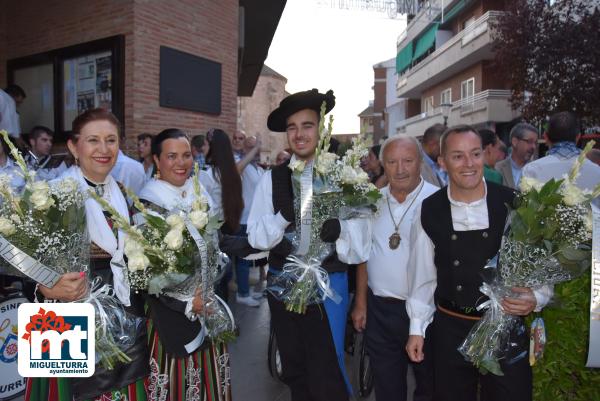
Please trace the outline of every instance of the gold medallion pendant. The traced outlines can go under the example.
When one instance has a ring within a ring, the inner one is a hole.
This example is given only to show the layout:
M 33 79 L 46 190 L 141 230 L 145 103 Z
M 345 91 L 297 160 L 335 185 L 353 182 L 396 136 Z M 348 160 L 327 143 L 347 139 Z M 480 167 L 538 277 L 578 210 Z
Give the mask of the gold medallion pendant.
M 399 244 L 400 244 L 401 238 L 398 232 L 394 232 L 389 238 L 389 245 L 390 249 L 394 250 L 398 248 Z

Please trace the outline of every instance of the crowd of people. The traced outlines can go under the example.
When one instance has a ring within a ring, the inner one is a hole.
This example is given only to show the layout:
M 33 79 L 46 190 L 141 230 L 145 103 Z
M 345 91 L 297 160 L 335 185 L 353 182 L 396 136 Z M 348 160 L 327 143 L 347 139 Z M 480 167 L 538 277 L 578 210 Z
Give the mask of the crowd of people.
M 290 166 L 301 160 L 310 174 L 319 138 L 319 112 L 324 102 L 328 113 L 335 107 L 335 96 L 314 90 L 288 95 L 268 117 L 267 128 L 287 136 L 289 148 L 279 153 L 274 166 L 260 165 L 260 139 L 238 130 L 231 135 L 217 128 L 191 138 L 177 128 L 137 135 L 138 160 L 126 156 L 120 149 L 122 137 L 121 124 L 108 110 L 90 109 L 76 118 L 66 143 L 70 155 L 51 154 L 54 132 L 39 125 L 30 131 L 26 145 L 19 136 L 18 119 L 3 120 L 14 108 L 2 113 L 1 127 L 20 140 L 29 167 L 36 170 L 38 179 L 53 180 L 72 176 L 80 185 L 81 191 L 93 190 L 127 219 L 135 213 L 123 187 L 129 188 L 149 207 L 159 212 L 194 203 L 193 182 L 199 181 L 209 200 L 210 210 L 222 220 L 219 237 L 221 249 L 231 256 L 231 266 L 215 290 L 227 300 L 230 280 L 235 276 L 235 303 L 257 308 L 266 294 L 283 367 L 283 381 L 290 387 L 292 401 L 347 401 L 353 393 L 344 364 L 344 329 L 349 315 L 356 330 L 364 332 L 374 377 L 376 400 L 407 400 L 407 371 L 411 364 L 417 380 L 413 400 L 459 401 L 532 400 L 532 374 L 527 357 L 503 364 L 504 376 L 483 375 L 456 350 L 474 324 L 480 319 L 482 268 L 499 250 L 507 214 L 506 204 L 512 201 L 523 177 L 531 177 L 543 182 L 566 175 L 581 151 L 577 146 L 580 133 L 577 117 L 568 111 L 552 114 L 543 137 L 550 150 L 536 161 L 540 134 L 534 126 L 521 121 L 511 129 L 508 148 L 493 131 L 462 125 L 447 127 L 438 123 L 416 136 L 395 135 L 372 147 L 362 165 L 381 194 L 375 215 L 343 221 L 334 218 L 325 222 L 316 241 L 332 244 L 334 251 L 322 261 L 331 287 L 342 296 L 342 303 L 326 299 L 323 304 L 309 305 L 304 315 L 289 311 L 283 301 L 267 290 L 270 282 L 281 274 L 287 257 L 298 251 L 290 236 L 299 229 L 299 194 L 292 183 Z M 111 370 L 98 369 L 90 379 L 29 379 L 26 396 L 29 401 L 103 399 L 144 400 L 160 378 L 166 400 L 231 400 L 230 384 L 219 374 L 227 346 L 206 341 L 194 348 L 184 347 L 202 328 L 182 310 L 138 292 L 130 292 L 126 310 L 149 321 L 127 354 L 132 360 Z M 35 286 L 35 300 L 73 301 L 82 298 L 92 275 L 118 287 L 127 283 L 111 269 L 117 257 L 123 259 L 123 232 L 112 229 L 112 222 L 94 199 L 87 199 L 85 207 L 92 249 L 90 275 L 65 273 L 54 287 Z M 514 288 L 513 295 L 502 300 L 503 311 L 522 318 L 545 307 L 553 296 L 552 287 Z M 590 190 L 600 181 L 597 152 L 590 152 L 576 184 Z M 15 192 L 25 185 L 4 144 L 0 149 L 0 172 L 10 174 Z M 260 267 L 261 279 L 256 289 L 249 284 L 249 273 L 252 265 Z M 193 312 L 203 311 L 203 297 L 199 292 L 190 303 Z M 1 96 L 17 94 L 21 102 L 25 97 L 24 91 L 8 88 Z M 348 291 L 355 294 L 352 308 L 348 302 Z M 198 398 L 191 397 L 190 388 L 198 388 Z

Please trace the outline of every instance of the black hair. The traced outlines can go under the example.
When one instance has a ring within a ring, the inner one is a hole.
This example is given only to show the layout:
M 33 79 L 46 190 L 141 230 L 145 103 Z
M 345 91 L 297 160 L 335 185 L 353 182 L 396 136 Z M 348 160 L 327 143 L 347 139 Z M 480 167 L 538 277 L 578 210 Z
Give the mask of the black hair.
M 14 84 L 10 84 L 3 90 L 13 98 L 18 97 L 26 98 L 26 94 L 24 90 L 18 85 Z
M 484 149 L 489 145 L 495 145 L 498 141 L 499 139 L 495 132 L 491 130 L 487 129 L 481 129 L 478 131 L 481 137 L 482 143 L 482 148 L 485 148 Z
M 378 160 L 380 158 L 381 146 L 382 145 L 375 145 L 370 148 L 370 151 L 372 151 Z
M 29 134 L 29 139 L 37 140 L 41 135 L 45 133 L 46 134 L 52 137 L 54 136 L 54 132 L 49 128 L 44 126 L 39 125 L 32 128 Z
M 153 139 L 153 135 L 149 133 L 142 133 L 137 136 L 137 140 L 138 142 L 146 139 Z
M 234 234 L 239 230 L 240 218 L 244 207 L 244 203 L 242 195 L 242 184 L 240 175 L 237 169 L 229 136 L 222 129 L 213 129 L 210 144 L 210 149 L 207 156 L 207 162 L 212 165 L 214 177 L 220 182 L 223 194 L 222 199 L 222 206 L 224 214 L 224 228 L 228 234 Z
M 433 140 L 437 142 L 447 128 L 442 124 L 438 123 L 431 126 L 425 130 L 422 140 L 422 143 L 425 144 Z
M 191 146 L 197 150 L 199 151 L 201 149 L 205 142 L 205 136 L 203 135 L 197 135 L 193 137 L 191 141 Z
M 153 138 L 151 146 L 151 153 L 159 158 L 162 151 L 162 144 L 165 140 L 172 139 L 182 138 L 182 137 L 187 139 L 187 135 L 182 131 L 178 129 L 174 128 L 170 128 L 162 131 L 157 135 Z
M 571 112 L 566 111 L 553 114 L 550 118 L 548 126 L 547 136 L 551 143 L 563 142 L 576 142 L 577 137 L 580 133 L 580 128 L 578 120 L 575 114 Z

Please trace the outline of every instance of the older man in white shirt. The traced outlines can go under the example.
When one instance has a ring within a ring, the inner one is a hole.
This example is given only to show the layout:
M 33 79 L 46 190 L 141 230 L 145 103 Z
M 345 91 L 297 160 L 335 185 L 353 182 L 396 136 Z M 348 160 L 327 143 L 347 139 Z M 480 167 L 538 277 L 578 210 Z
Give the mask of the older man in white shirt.
M 367 264 L 360 264 L 357 269 L 355 304 L 352 314 L 354 327 L 359 331 L 365 329 L 366 343 L 374 376 L 375 395 L 377 400 L 402 401 L 407 400 L 407 371 L 409 360 L 404 349 L 409 333 L 409 320 L 406 309 L 405 301 L 408 297 L 407 265 L 413 245 L 410 241 L 410 233 L 416 210 L 424 199 L 436 192 L 439 188 L 425 181 L 420 174 L 422 158 L 418 141 L 412 137 L 404 136 L 396 136 L 386 140 L 381 148 L 380 159 L 389 185 L 381 189 L 382 196 L 378 205 L 379 212 L 372 221 L 373 232 L 370 255 Z M 433 400 L 433 371 L 428 354 L 428 360 L 413 365 L 417 383 L 417 387 L 412 399 L 419 401 Z
M 408 266 L 409 292 L 407 311 L 410 318 L 410 336 L 406 347 L 411 361 L 423 360 L 423 345 L 426 327 L 433 321 L 432 332 L 435 389 L 434 400 L 439 401 L 461 401 L 532 400 L 532 375 L 527 356 L 528 340 L 525 330 L 510 338 L 522 346 L 522 359 L 500 362 L 505 376 L 481 375 L 476 367 L 466 361 L 457 349 L 481 315 L 477 308 L 486 298 L 480 291 L 487 261 L 496 255 L 500 246 L 507 214 L 506 203 L 511 203 L 515 195 L 513 190 L 483 180 L 483 153 L 481 136 L 470 126 L 457 126 L 447 130 L 441 138 L 441 166 L 448 172 L 449 184 L 425 200 L 416 214 L 411 235 L 412 252 Z M 512 291 L 519 296 L 502 299 L 502 307 L 506 313 L 524 317 L 535 310 L 539 310 L 547 303 L 551 291 L 545 287 L 535 289 L 515 287 Z

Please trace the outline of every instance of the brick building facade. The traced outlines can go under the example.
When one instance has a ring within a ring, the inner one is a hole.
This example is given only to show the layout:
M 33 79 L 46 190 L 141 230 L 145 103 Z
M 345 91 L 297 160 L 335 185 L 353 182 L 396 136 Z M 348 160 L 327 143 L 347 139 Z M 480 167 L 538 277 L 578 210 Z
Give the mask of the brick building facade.
M 243 1 L 233 0 L 184 0 L 175 2 L 131 0 L 104 0 L 90 1 L 58 0 L 52 1 L 24 0 L 18 1 L 0 0 L 0 86 L 4 87 L 10 80 L 11 75 L 7 68 L 9 61 L 100 39 L 119 36 L 124 40 L 122 60 L 124 77 L 112 77 L 114 82 L 122 81 L 122 116 L 125 138 L 123 149 L 134 154 L 136 136 L 142 132 L 158 133 L 162 129 L 172 127 L 180 128 L 192 135 L 205 132 L 208 128 L 219 127 L 230 133 L 234 132 L 237 126 L 238 77 L 244 73 L 239 53 L 240 12 Z M 221 114 L 211 114 L 159 106 L 159 53 L 161 45 L 221 64 Z M 248 19 L 257 11 L 270 16 L 262 21 L 264 37 L 260 42 L 247 33 L 245 47 L 260 47 L 264 59 L 285 3 L 278 0 L 269 2 L 278 4 L 267 11 L 246 8 L 244 15 Z M 252 21 L 245 22 L 246 32 L 252 29 Z M 70 122 L 65 121 L 64 129 L 70 129 Z M 253 88 L 256 81 L 255 77 L 249 87 Z

